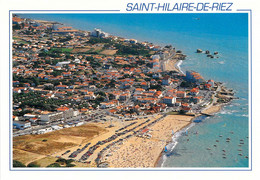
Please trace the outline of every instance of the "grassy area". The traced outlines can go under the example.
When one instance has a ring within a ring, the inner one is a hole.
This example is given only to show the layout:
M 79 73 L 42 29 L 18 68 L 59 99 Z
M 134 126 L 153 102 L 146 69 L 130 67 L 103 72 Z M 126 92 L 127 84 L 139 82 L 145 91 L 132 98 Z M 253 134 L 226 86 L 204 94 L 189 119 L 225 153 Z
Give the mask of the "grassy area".
M 50 53 L 55 52 L 68 53 L 69 53 L 74 49 L 68 48 L 51 48 Z

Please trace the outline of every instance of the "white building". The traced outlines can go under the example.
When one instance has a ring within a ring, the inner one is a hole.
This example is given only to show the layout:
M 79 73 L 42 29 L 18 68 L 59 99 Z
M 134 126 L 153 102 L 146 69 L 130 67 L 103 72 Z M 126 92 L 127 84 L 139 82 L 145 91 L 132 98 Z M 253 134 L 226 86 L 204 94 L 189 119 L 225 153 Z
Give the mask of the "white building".
M 62 61 L 64 62 L 59 62 L 55 65 L 57 66 L 61 66 L 62 68 L 63 65 L 67 65 L 70 64 L 70 61 Z
M 168 105 L 172 105 L 176 103 L 176 97 L 164 97 L 163 99 L 163 103 L 167 104 Z
M 62 120 L 63 116 L 63 112 L 56 112 L 54 113 L 44 114 L 40 116 L 40 120 L 43 122 L 48 123 L 54 121 Z
M 152 58 L 152 60 L 156 59 L 160 59 L 160 56 L 158 55 L 153 55 Z
M 101 29 L 99 29 L 95 28 L 93 32 L 91 32 L 91 36 L 96 37 L 104 38 L 109 36 L 109 34 L 105 32 L 101 31 Z

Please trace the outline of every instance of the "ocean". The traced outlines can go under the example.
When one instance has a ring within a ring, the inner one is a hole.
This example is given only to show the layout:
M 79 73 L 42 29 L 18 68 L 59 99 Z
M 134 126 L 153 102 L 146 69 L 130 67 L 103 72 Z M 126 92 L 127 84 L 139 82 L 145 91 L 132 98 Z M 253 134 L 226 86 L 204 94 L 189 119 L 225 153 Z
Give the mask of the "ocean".
M 100 28 L 104 31 L 117 36 L 152 42 L 155 44 L 164 45 L 171 44 L 188 56 L 180 65 L 183 72 L 187 70 L 194 70 L 198 72 L 206 79 L 210 79 L 223 82 L 228 88 L 232 88 L 239 99 L 233 100 L 230 104 L 225 106 L 222 110 L 211 117 L 202 117 L 202 123 L 193 124 L 188 127 L 187 134 L 182 132 L 176 133 L 173 137 L 173 142 L 168 145 L 169 152 L 163 155 L 158 166 L 163 168 L 176 167 L 249 167 L 249 135 L 249 121 L 248 68 L 248 15 L 245 13 L 222 13 L 220 14 L 212 13 L 206 14 L 18 14 L 22 17 L 45 20 L 57 21 L 78 29 L 91 31 L 95 28 Z M 215 50 L 219 52 L 218 57 L 213 59 L 209 58 L 203 53 L 199 54 L 195 53 L 198 48 L 204 50 L 209 50 L 212 54 Z M 231 138 L 229 142 L 225 142 L 227 138 Z

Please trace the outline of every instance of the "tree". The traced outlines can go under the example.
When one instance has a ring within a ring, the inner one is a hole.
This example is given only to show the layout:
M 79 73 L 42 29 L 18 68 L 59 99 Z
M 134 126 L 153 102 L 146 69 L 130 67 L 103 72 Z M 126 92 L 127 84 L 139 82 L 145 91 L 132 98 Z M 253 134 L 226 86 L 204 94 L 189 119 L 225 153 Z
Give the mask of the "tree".
M 61 167 L 59 163 L 53 163 L 47 166 L 48 167 Z
M 66 164 L 66 167 L 73 167 L 77 165 L 74 164 Z
M 37 164 L 32 162 L 28 164 L 27 167 L 41 167 Z
M 106 97 L 106 95 L 103 91 L 99 91 L 97 94 L 101 96 Z
M 26 167 L 24 164 L 19 161 L 15 160 L 13 160 L 13 167 Z

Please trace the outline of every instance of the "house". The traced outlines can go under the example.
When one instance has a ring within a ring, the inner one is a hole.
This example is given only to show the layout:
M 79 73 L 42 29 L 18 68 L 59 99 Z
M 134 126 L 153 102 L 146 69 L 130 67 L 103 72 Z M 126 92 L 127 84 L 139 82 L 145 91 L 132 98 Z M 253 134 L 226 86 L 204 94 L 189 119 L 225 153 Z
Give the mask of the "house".
M 165 76 L 162 80 L 162 85 L 170 85 L 171 81 L 171 80 L 170 76 Z
M 44 123 L 49 123 L 49 122 L 62 120 L 63 116 L 63 112 L 56 112 L 52 113 L 43 114 L 40 116 L 40 120 Z
M 147 82 L 143 82 L 142 81 L 141 86 L 143 89 L 148 89 L 149 87 L 149 83 Z
M 177 97 L 181 98 L 185 98 L 186 96 L 186 92 L 184 91 L 177 91 L 176 93 Z
M 74 116 L 73 111 L 73 109 L 72 108 L 68 108 L 68 107 L 63 106 L 58 108 L 57 109 L 58 112 L 63 112 L 63 118 L 66 119 L 72 118 Z
M 114 107 L 115 107 L 115 106 L 114 102 L 105 102 L 101 103 L 101 104 L 100 108 L 103 109 Z
M 62 74 L 64 77 L 68 77 L 71 76 L 71 72 L 62 72 Z
M 191 95 L 193 96 L 197 96 L 199 93 L 199 88 L 193 88 L 190 92 Z
M 201 96 L 197 96 L 199 97 L 193 97 L 193 101 L 195 104 L 200 103 L 201 103 L 203 97 Z
M 192 82 L 197 83 L 201 83 L 205 82 L 205 81 L 202 76 L 198 73 L 194 71 L 186 71 L 186 80 Z
M 141 94 L 146 91 L 144 90 L 146 89 L 140 88 L 136 88 L 135 90 L 135 94 Z
M 59 89 L 68 89 L 68 86 L 66 85 L 58 85 L 54 88 Z
M 122 101 L 126 101 L 130 96 L 130 94 L 128 93 L 123 93 L 125 94 L 121 94 L 119 97 L 119 100 Z
M 106 63 L 103 67 L 103 69 L 112 69 L 112 66 L 107 64 Z
M 55 65 L 57 66 L 61 66 L 62 68 L 62 66 L 70 64 L 70 61 L 62 61 L 64 62 L 59 62 Z
M 31 122 L 17 121 L 13 121 L 13 126 L 17 129 L 23 130 L 24 129 L 31 127 Z
M 169 97 L 167 96 L 163 98 L 163 103 L 167 104 L 168 105 L 172 105 L 176 103 L 176 97 Z
M 208 80 L 207 84 L 210 84 L 212 88 L 213 86 L 214 88 L 214 80 Z
M 210 84 L 206 84 L 204 85 L 205 89 L 210 90 L 212 85 Z

